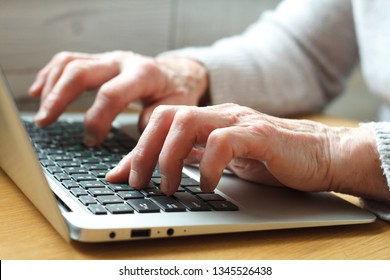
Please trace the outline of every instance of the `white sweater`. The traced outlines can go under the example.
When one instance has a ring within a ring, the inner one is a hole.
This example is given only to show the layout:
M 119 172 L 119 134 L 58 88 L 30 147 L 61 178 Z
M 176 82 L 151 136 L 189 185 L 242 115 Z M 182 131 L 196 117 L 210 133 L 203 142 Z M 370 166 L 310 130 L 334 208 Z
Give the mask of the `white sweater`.
M 178 55 L 190 57 L 203 63 L 209 72 L 211 100 L 213 104 L 232 102 L 248 106 L 268 114 L 282 116 L 322 109 L 333 98 L 343 92 L 348 77 L 355 66 L 360 62 L 364 78 L 371 92 L 383 98 L 384 103 L 390 103 L 390 0 L 285 0 L 273 11 L 265 12 L 258 21 L 248 28 L 243 34 L 218 41 L 210 47 L 189 48 L 167 52 L 162 55 Z M 390 187 L 390 122 L 364 124 L 375 133 L 384 173 Z M 390 205 L 364 200 L 365 207 L 377 213 L 381 218 L 390 220 Z

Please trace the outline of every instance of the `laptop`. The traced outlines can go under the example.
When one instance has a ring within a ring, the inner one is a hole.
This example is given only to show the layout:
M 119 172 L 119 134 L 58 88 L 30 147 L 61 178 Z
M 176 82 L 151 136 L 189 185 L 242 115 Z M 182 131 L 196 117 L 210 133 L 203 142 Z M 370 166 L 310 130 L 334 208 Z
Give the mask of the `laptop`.
M 330 193 L 306 193 L 282 187 L 272 187 L 247 182 L 227 173 L 223 175 L 216 190 L 211 193 L 204 193 L 199 187 L 199 173 L 197 167 L 185 166 L 179 189 L 174 195 L 169 197 L 162 194 L 159 189 L 159 174 L 157 165 L 147 189 L 141 191 L 135 190 L 125 182 L 121 184 L 111 184 L 104 180 L 104 174 L 135 146 L 136 140 L 120 128 L 136 127 L 136 118 L 124 115 L 122 124 L 118 123 L 102 146 L 97 148 L 88 148 L 82 144 L 82 116 L 64 114 L 57 123 L 47 128 L 42 129 L 35 126 L 31 117 L 19 114 L 4 74 L 0 70 L 0 166 L 20 189 L 66 241 L 75 240 L 81 242 L 102 242 L 212 234 L 282 229 L 369 223 L 375 220 L 374 215 Z

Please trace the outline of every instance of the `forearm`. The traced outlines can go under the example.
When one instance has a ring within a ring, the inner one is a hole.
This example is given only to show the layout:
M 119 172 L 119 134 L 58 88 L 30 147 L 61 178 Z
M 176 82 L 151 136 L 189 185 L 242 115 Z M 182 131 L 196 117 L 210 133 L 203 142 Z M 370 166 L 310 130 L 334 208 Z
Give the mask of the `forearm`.
M 353 24 L 349 8 L 349 1 L 318 1 L 300 9 L 290 6 L 297 4 L 286 0 L 275 12 L 268 13 L 241 35 L 221 40 L 210 47 L 198 48 L 189 48 L 166 53 L 162 55 L 176 55 L 185 56 L 201 62 L 208 69 L 212 104 L 217 104 L 227 102 L 242 104 L 273 115 L 286 115 L 306 111 L 312 111 L 321 108 L 332 98 L 342 91 L 345 79 L 353 67 L 357 57 Z M 331 22 L 326 25 L 317 25 L 321 21 Z M 341 30 L 338 26 L 345 26 Z M 305 1 L 300 5 L 305 6 Z
M 331 142 L 333 154 L 332 152 L 330 173 L 333 174 L 330 184 L 333 191 L 349 194 L 369 199 L 390 203 L 390 192 L 387 181 L 382 168 L 379 154 L 376 145 L 376 140 L 374 134 L 367 127 L 363 126 L 358 128 L 343 128 L 335 129 L 333 135 L 336 135 L 334 141 Z

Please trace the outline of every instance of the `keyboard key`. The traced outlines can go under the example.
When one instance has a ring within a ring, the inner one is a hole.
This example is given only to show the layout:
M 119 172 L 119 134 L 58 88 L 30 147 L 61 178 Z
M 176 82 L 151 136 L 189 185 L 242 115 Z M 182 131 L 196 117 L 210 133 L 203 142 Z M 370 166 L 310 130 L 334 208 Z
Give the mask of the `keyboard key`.
M 76 174 L 71 177 L 76 181 L 80 182 L 81 181 L 92 181 L 97 179 L 96 177 L 90 174 Z
M 96 170 L 102 170 L 106 171 L 109 170 L 109 166 L 105 164 L 83 164 L 84 167 L 91 171 Z
M 117 193 L 119 197 L 120 197 L 125 200 L 130 199 L 135 199 L 144 198 L 144 196 L 138 191 L 134 190 L 132 191 L 120 191 Z
M 151 201 L 147 199 L 130 199 L 132 200 L 128 200 L 127 203 L 138 212 L 141 213 L 153 213 L 160 212 L 160 208 L 155 204 Z
M 80 163 L 75 161 L 59 161 L 61 162 L 57 162 L 58 166 L 63 167 L 61 168 L 72 167 L 79 167 L 80 165 Z
M 190 178 L 182 178 L 180 184 L 181 185 L 186 187 L 187 186 L 199 186 L 199 182 L 194 179 Z
M 187 209 L 191 211 L 210 211 L 211 209 L 209 205 L 194 195 L 191 194 L 187 192 L 178 192 L 180 193 L 175 193 L 174 197 L 184 204 Z
M 85 205 L 96 204 L 97 202 L 94 198 L 88 195 L 84 195 L 86 196 L 81 196 L 79 197 L 79 201 L 83 203 Z
M 119 191 L 123 191 L 134 190 L 134 188 L 129 186 L 128 184 L 116 184 L 108 183 L 108 187 L 112 190 L 116 192 Z
M 185 192 L 185 189 L 181 186 L 180 185 L 176 191 L 177 192 Z
M 107 210 L 113 214 L 129 214 L 134 213 L 134 209 L 127 204 L 123 203 L 121 204 L 110 204 L 106 206 Z
M 200 187 L 198 186 L 188 186 L 190 187 L 185 187 L 186 190 L 191 193 L 195 194 L 208 193 L 203 191 L 202 191 Z
M 96 198 L 98 202 L 104 205 L 109 204 L 123 203 L 123 201 L 120 197 L 113 195 L 105 195 L 103 196 L 97 196 L 97 198 Z
M 96 164 L 100 163 L 101 160 L 97 158 L 91 157 L 89 158 L 85 158 L 81 159 L 82 163 L 85 164 Z
M 64 173 L 56 173 L 54 177 L 57 181 L 61 182 L 65 180 L 69 180 L 71 179 L 69 175 Z
M 152 177 L 155 178 L 160 178 L 161 177 L 160 170 L 158 166 L 156 166 L 153 172 Z
M 107 171 L 101 170 L 94 170 L 96 171 L 92 171 L 91 174 L 92 175 L 98 178 L 105 178 Z
M 229 201 L 211 201 L 209 202 L 208 202 L 214 210 L 219 211 L 238 211 L 239 209 L 238 207 L 231 202 Z
M 173 197 L 165 196 L 155 196 L 150 199 L 163 209 L 162 210 L 166 212 L 178 212 L 185 211 L 186 209 L 183 204 L 182 204 L 174 199 Z
M 161 177 L 152 177 L 151 179 L 152 183 L 156 185 L 156 186 L 160 186 L 161 182 Z
M 70 191 L 73 195 L 77 197 L 85 195 L 88 195 L 88 191 L 87 193 L 84 189 L 80 188 L 71 188 Z
M 60 155 L 64 155 L 66 153 L 62 150 L 53 148 L 54 149 L 49 149 L 46 151 L 47 155 L 52 156 Z
M 76 174 L 88 174 L 88 170 L 86 168 L 78 167 L 67 167 L 63 169 L 67 174 L 71 175 Z
M 88 158 L 92 157 L 92 152 L 88 151 L 84 151 L 86 150 L 81 147 L 83 146 L 79 146 L 79 149 L 77 151 L 73 149 L 73 150 L 72 154 L 74 158 L 81 159 Z M 70 151 L 69 148 L 68 151 Z
M 83 189 L 98 188 L 105 188 L 105 185 L 100 181 L 83 181 L 81 182 L 80 183 L 81 187 L 85 188 Z
M 42 166 L 46 167 L 50 166 L 54 166 L 56 165 L 54 161 L 50 160 L 43 160 L 40 162 Z
M 62 173 L 63 173 L 63 172 L 62 168 L 61 168 L 57 166 L 49 166 L 46 170 L 51 174 Z
M 201 198 L 202 200 L 207 201 L 222 201 L 226 200 L 225 198 L 218 194 L 212 193 L 206 193 L 204 194 L 198 194 L 197 196 Z
M 145 196 L 149 197 L 156 196 L 160 196 L 165 195 L 160 189 L 156 188 L 152 189 L 145 189 L 141 190 L 141 193 Z
M 110 189 L 104 188 L 90 188 L 92 189 L 88 189 L 88 191 L 91 195 L 95 196 L 108 195 L 114 195 L 114 191 L 113 193 Z
M 53 161 L 57 162 L 60 161 L 73 161 L 73 158 L 70 156 L 65 155 L 62 155 L 58 156 L 53 156 L 51 157 Z
M 90 204 L 88 207 L 89 210 L 94 214 L 98 215 L 102 215 L 107 214 L 107 212 L 105 208 L 99 204 Z
M 64 180 L 63 182 L 62 180 L 62 185 L 68 189 L 72 188 L 76 188 L 80 187 L 79 183 L 76 182 L 72 180 Z

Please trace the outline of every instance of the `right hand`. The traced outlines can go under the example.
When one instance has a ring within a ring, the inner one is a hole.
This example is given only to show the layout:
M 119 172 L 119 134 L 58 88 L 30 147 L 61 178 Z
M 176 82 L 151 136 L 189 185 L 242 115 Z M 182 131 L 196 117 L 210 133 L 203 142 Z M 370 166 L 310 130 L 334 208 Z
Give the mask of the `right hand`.
M 106 53 L 94 54 L 63 52 L 57 54 L 52 59 L 37 75 L 36 79 L 29 89 L 29 96 L 41 97 L 41 105 L 34 121 L 40 126 L 46 126 L 52 123 L 66 110 L 67 106 L 86 90 L 99 88 L 95 101 L 86 113 L 84 121 L 85 129 L 84 142 L 91 147 L 101 144 L 109 131 L 112 123 L 115 118 L 128 104 L 137 100 L 141 100 L 143 107 L 139 122 L 140 130 L 144 129 L 154 108 L 161 104 L 182 105 L 198 105 L 201 99 L 206 92 L 208 87 L 207 72 L 203 66 L 195 61 L 181 57 L 166 57 L 157 59 L 143 56 L 131 52 L 116 51 Z
M 222 104 L 220 105 L 203 107 L 187 106 L 161 106 L 154 111 L 149 123 L 139 140 L 137 146 L 110 172 L 106 176 L 107 180 L 114 183 L 120 183 L 128 181 L 130 185 L 138 189 L 148 186 L 153 170 L 158 162 L 161 175 L 160 190 L 169 195 L 173 195 L 179 186 L 184 163 L 198 163 L 200 174 L 200 188 L 206 192 L 214 191 L 226 167 L 240 178 L 262 184 L 284 186 L 307 192 L 334 191 L 390 203 L 390 192 L 383 172 L 374 134 L 367 128 L 330 127 L 317 122 L 273 117 L 243 106 L 232 104 Z

